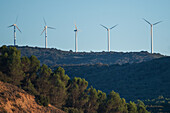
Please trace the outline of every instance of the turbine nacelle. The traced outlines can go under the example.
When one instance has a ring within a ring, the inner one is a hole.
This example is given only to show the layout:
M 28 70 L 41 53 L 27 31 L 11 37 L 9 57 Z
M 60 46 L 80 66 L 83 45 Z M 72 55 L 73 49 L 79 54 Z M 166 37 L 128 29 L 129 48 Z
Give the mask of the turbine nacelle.
M 81 30 L 77 29 L 76 23 L 75 25 L 75 30 L 73 31 L 77 32 Z
M 47 29 L 47 26 L 44 26 L 45 29 Z
M 48 27 L 44 18 L 43 18 L 45 25 L 43 30 L 41 34 L 39 35 L 42 35 L 45 30 L 45 48 L 47 48 L 47 28 L 52 29 L 56 29 L 52 27 Z
M 21 31 L 16 24 L 14 24 L 7 27 L 12 27 L 15 26 L 21 33 Z M 15 29 L 15 28 L 14 27 L 14 29 Z
M 18 32 L 19 30 L 21 34 L 21 31 L 16 24 L 12 24 L 13 25 L 8 26 L 8 29 L 10 27 L 14 27 L 14 47 L 16 44 L 16 27 L 18 30 Z M 18 17 L 17 16 L 16 21 L 15 23 L 17 23 L 17 21 Z

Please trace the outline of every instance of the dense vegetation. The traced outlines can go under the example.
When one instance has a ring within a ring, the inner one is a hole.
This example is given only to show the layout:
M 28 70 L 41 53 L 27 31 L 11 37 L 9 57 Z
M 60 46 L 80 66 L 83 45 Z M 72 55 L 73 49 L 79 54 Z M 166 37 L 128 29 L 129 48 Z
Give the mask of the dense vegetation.
M 111 91 L 106 97 L 106 93 L 103 92 L 92 87 L 87 88 L 89 83 L 84 79 L 76 77 L 70 79 L 65 73 L 63 68 L 59 67 L 53 71 L 46 65 L 44 64 L 40 67 L 40 61 L 34 56 L 27 57 L 23 56 L 21 59 L 20 52 L 14 47 L 10 47 L 2 46 L 0 49 L 0 80 L 6 82 L 16 85 L 31 94 L 35 96 L 38 103 L 45 106 L 49 103 L 69 113 L 98 113 L 119 113 L 117 112 L 126 113 L 147 113 L 145 105 L 140 101 L 136 104 L 133 102 L 126 103 L 125 99 L 121 98 L 117 92 Z
M 143 101 L 147 104 L 147 108 L 148 110 L 153 112 L 154 113 L 158 112 L 163 113 L 169 113 L 170 111 L 170 98 L 166 98 L 163 96 L 158 96 L 160 97 L 145 100 Z
M 80 52 L 76 53 L 71 51 L 63 51 L 52 48 L 50 49 L 49 47 L 48 49 L 35 47 L 29 47 L 25 46 L 27 47 L 17 47 L 21 52 L 21 56 L 25 56 L 30 57 L 33 55 L 37 57 L 40 61 L 41 64 L 45 64 L 49 66 L 52 66 L 58 64 L 64 65 L 63 64 L 67 65 L 88 64 L 95 64 L 99 63 L 111 65 L 112 64 L 120 64 L 131 63 L 129 64 L 135 63 L 139 63 L 144 61 L 148 61 L 153 59 L 163 57 L 163 55 L 157 54 L 151 54 L 145 51 L 137 52 L 125 52 L 127 53 L 119 52 Z
M 79 77 L 84 78 L 89 82 L 89 85 L 93 85 L 96 89 L 99 89 L 103 91 L 107 94 L 113 89 L 120 94 L 121 97 L 126 98 L 127 101 L 132 100 L 134 101 L 138 99 L 142 100 L 156 98 L 161 95 L 162 95 L 167 98 L 170 98 L 170 89 L 169 91 L 170 85 L 170 57 L 164 57 L 162 58 L 156 59 L 149 61 L 141 63 L 134 64 L 114 65 L 104 65 L 100 64 L 96 65 L 87 65 L 67 66 L 61 66 L 65 69 L 66 73 L 66 74 L 70 75 L 70 78 L 74 78 L 75 76 Z

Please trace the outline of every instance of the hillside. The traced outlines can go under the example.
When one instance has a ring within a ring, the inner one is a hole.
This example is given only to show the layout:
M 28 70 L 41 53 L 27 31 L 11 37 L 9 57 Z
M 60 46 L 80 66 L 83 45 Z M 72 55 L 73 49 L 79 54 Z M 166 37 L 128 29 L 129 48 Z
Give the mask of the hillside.
M 156 59 L 146 62 L 134 64 L 114 65 L 100 65 L 102 64 L 94 65 L 87 65 L 67 66 L 61 66 L 66 70 L 66 74 L 70 75 L 71 78 L 76 77 L 74 76 L 84 78 L 89 82 L 89 85 L 93 85 L 96 89 L 100 89 L 105 92 L 108 93 L 113 90 L 117 92 L 118 91 L 121 97 L 126 98 L 126 100 L 133 100 L 142 99 L 140 100 L 156 98 L 161 95 L 165 97 L 170 97 L 170 89 L 169 91 L 170 83 L 170 57 L 163 57 L 165 58 Z M 57 67 L 53 67 L 54 69 Z
M 100 90 L 96 90 L 93 86 L 88 87 L 88 82 L 84 79 L 79 77 L 75 77 L 72 79 L 67 75 L 65 74 L 65 70 L 59 66 L 57 69 L 53 70 L 44 64 L 40 66 L 40 62 L 35 56 L 27 57 L 21 57 L 21 53 L 14 47 L 10 47 L 2 46 L 0 49 L 0 81 L 10 83 L 21 88 L 25 91 L 30 94 L 35 96 L 30 97 L 29 95 L 24 95 L 18 92 L 17 87 L 9 86 L 7 88 L 0 84 L 1 88 L 4 92 L 0 93 L 2 97 L 1 109 L 4 113 L 9 107 L 9 113 L 11 110 L 18 112 L 18 111 L 29 112 L 24 110 L 34 110 L 35 106 L 39 110 L 42 108 L 35 103 L 35 99 L 39 105 L 46 106 L 46 108 L 52 107 L 48 105 L 50 104 L 57 108 L 61 109 L 68 113 L 129 113 L 148 113 L 146 107 L 142 101 L 138 101 L 135 103 L 131 101 L 128 104 L 125 99 L 120 97 L 119 93 L 112 91 L 107 95 Z M 48 112 L 48 109 L 47 110 L 43 107 L 43 112 Z M 34 111 L 36 112 L 40 112 L 42 111 Z M 51 109 L 53 113 L 53 109 Z
M 23 112 L 28 113 L 26 112 L 33 113 L 66 113 L 58 109 L 51 105 L 47 106 L 49 107 L 44 107 L 37 104 L 35 100 L 35 97 L 27 93 L 23 90 L 13 85 L 6 83 L 4 83 L 0 81 L 0 111 L 1 113 L 5 112 L 10 113 L 16 112 L 15 113 Z
M 52 66 L 57 64 L 64 65 L 62 64 L 69 65 L 75 65 L 79 64 L 83 65 L 88 64 L 97 64 L 99 63 L 112 65 L 110 64 L 123 64 L 130 63 L 130 64 L 134 63 L 138 63 L 151 60 L 157 58 L 163 57 L 163 55 L 157 54 L 151 54 L 147 52 L 143 51 L 139 52 L 129 52 L 125 53 L 121 52 L 80 52 L 76 53 L 71 51 L 63 51 L 52 48 L 50 49 L 41 48 L 24 46 L 25 47 L 17 47 L 21 52 L 21 56 L 25 56 L 29 57 L 32 55 L 36 56 L 39 60 L 40 60 L 41 64 L 45 64 L 49 66 Z

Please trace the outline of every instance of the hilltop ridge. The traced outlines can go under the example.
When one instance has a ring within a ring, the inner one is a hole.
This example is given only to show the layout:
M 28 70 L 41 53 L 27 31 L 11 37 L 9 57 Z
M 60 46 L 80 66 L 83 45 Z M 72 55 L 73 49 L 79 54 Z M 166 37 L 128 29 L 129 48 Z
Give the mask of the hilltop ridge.
M 40 60 L 41 64 L 45 64 L 51 66 L 58 64 L 56 65 L 77 65 L 96 64 L 106 64 L 110 65 L 115 64 L 120 64 L 120 65 L 128 63 L 130 64 L 134 63 L 138 63 L 151 60 L 157 58 L 165 57 L 162 55 L 157 53 L 151 54 L 145 51 L 137 52 L 125 52 L 127 53 L 121 52 L 81 52 L 72 52 L 71 50 L 69 51 L 64 51 L 52 48 L 50 49 L 51 48 L 44 49 L 46 48 L 31 47 L 25 46 L 19 47 L 21 46 L 17 46 L 17 49 L 21 51 L 21 56 L 25 56 L 29 57 L 32 55 L 36 56 L 36 57 Z

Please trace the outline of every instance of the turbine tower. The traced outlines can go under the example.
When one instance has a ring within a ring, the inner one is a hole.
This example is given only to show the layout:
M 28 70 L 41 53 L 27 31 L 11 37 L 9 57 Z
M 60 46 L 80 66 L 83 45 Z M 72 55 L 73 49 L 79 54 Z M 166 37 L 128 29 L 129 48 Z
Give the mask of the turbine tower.
M 45 48 L 47 48 L 47 28 L 52 29 L 56 29 L 52 27 L 48 27 L 44 18 L 43 18 L 45 26 L 44 25 L 44 29 L 41 34 L 42 35 L 45 30 Z
M 78 48 L 77 39 L 77 33 L 79 30 L 78 31 L 77 27 L 75 23 L 75 31 L 74 29 L 75 35 L 75 52 L 78 52 Z
M 160 23 L 161 22 L 163 21 L 160 21 L 153 24 L 150 23 L 150 22 L 143 18 L 143 20 L 147 22 L 151 27 L 151 54 L 153 54 L 153 26 Z
M 17 20 L 18 17 L 17 17 L 15 22 L 16 23 L 7 27 L 9 28 L 10 27 L 14 27 L 14 46 L 16 46 L 16 27 L 21 33 L 21 31 L 16 24 Z
M 110 52 L 110 30 L 116 27 L 118 24 L 110 28 L 105 27 L 105 26 L 101 24 L 99 24 L 107 30 L 108 38 L 108 52 Z

